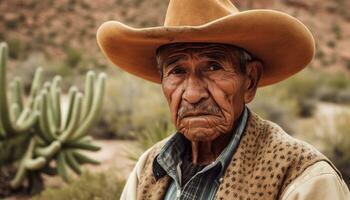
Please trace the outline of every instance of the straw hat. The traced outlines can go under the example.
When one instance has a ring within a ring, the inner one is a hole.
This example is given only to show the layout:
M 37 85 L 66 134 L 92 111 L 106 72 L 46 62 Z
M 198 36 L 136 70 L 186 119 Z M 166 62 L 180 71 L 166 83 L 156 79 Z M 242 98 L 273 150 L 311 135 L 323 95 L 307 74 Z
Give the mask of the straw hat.
M 104 53 L 115 65 L 128 72 L 144 79 L 157 83 L 161 83 L 160 76 L 156 66 L 155 53 L 158 47 L 169 43 L 186 42 L 199 42 L 222 43 L 231 44 L 243 48 L 258 58 L 263 61 L 264 71 L 259 86 L 269 85 L 278 82 L 291 76 L 305 67 L 313 59 L 315 48 L 315 43 L 312 35 L 305 25 L 295 18 L 282 12 L 264 9 L 257 9 L 240 12 L 229 0 L 170 0 L 165 19 L 164 26 L 145 28 L 134 28 L 117 21 L 109 21 L 102 24 L 97 31 L 97 40 L 100 47 Z

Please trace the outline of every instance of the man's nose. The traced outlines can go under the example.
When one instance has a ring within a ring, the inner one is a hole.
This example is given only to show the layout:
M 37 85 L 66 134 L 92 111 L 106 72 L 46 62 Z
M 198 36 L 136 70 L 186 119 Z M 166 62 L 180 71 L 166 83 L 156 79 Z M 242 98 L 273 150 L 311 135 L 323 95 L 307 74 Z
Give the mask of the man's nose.
M 205 83 L 199 79 L 196 75 L 191 75 L 188 79 L 187 83 L 185 86 L 183 95 L 183 99 L 187 102 L 193 104 L 197 103 L 204 99 L 207 99 L 209 96 L 208 92 L 205 86 Z

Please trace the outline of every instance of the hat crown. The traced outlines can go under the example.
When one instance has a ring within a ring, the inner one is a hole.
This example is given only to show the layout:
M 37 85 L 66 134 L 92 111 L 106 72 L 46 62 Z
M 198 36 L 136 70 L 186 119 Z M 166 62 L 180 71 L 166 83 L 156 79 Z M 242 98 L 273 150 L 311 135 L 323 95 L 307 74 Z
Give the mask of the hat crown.
M 237 8 L 232 4 L 230 0 L 170 0 L 165 19 L 164 26 L 195 26 L 202 25 L 215 20 L 231 14 L 239 12 Z

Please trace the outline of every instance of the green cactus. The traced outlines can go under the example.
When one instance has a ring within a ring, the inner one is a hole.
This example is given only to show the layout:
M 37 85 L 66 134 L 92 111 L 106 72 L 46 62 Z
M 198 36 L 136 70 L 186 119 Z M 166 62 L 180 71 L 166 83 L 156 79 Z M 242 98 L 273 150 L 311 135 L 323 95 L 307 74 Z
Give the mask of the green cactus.
M 14 190 L 21 187 L 27 178 L 29 182 L 29 186 L 32 193 L 40 191 L 43 187 L 42 174 L 54 175 L 59 174 L 66 182 L 68 179 L 67 169 L 69 169 L 77 174 L 81 174 L 81 165 L 86 163 L 95 164 L 100 163 L 80 153 L 81 150 L 96 151 L 101 148 L 92 143 L 92 138 L 86 134 L 88 130 L 97 119 L 98 114 L 101 109 L 104 94 L 106 75 L 101 73 L 97 78 L 95 72 L 89 71 L 86 76 L 85 89 L 84 94 L 78 91 L 76 87 L 72 86 L 69 90 L 68 110 L 65 115 L 62 111 L 60 82 L 63 79 L 59 76 L 55 76 L 52 81 L 43 83 L 42 69 L 38 68 L 35 73 L 30 92 L 25 103 L 24 100 L 23 88 L 20 78 L 15 78 L 7 87 L 6 72 L 6 60 L 8 56 L 8 49 L 6 43 L 0 43 L 0 153 L 0 167 L 15 163 L 17 167 L 17 171 L 10 185 Z

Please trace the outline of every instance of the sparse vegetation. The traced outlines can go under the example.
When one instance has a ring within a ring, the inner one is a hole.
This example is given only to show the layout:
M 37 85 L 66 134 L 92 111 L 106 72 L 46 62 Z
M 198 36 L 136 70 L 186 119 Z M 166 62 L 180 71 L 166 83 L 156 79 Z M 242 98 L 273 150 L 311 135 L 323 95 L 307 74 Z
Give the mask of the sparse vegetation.
M 337 45 L 336 44 L 333 40 L 331 40 L 327 42 L 327 46 L 331 48 L 333 48 Z
M 20 58 L 22 54 L 24 49 L 24 45 L 21 40 L 17 38 L 12 38 L 14 39 L 10 39 L 8 44 L 9 46 L 9 54 L 10 58 L 15 59 L 16 59 Z
M 315 106 L 318 101 L 322 101 L 346 104 L 350 103 L 348 94 L 350 86 L 350 79 L 344 74 L 340 74 L 328 75 L 318 71 L 310 69 L 306 69 L 295 76 L 278 84 L 259 89 L 256 97 L 251 106 L 255 110 L 264 117 L 278 123 L 287 130 L 291 130 L 290 119 L 285 119 L 288 117 L 312 117 L 315 110 Z
M 141 154 L 158 142 L 175 133 L 175 129 L 172 123 L 165 123 L 155 122 L 147 127 L 146 129 L 138 132 L 131 132 L 131 133 L 136 140 L 137 142 L 137 148 L 139 149 L 133 149 L 131 152 L 130 149 L 126 149 L 128 156 L 131 160 L 137 161 Z
M 83 54 L 82 53 L 79 49 L 75 48 L 68 48 L 66 51 L 66 64 L 69 66 L 75 67 L 81 62 L 83 58 Z
M 77 178 L 65 185 L 61 188 L 53 188 L 47 189 L 40 194 L 31 199 L 33 200 L 61 200 L 65 199 L 80 200 L 115 200 L 119 199 L 125 183 L 125 181 L 115 172 L 119 170 L 114 169 L 110 169 L 103 172 L 94 173 L 89 171 L 85 171 L 80 178 Z
M 340 26 L 338 25 L 340 24 L 335 24 L 332 26 L 332 30 L 337 40 L 343 39 L 342 38 L 342 31 Z
M 17 19 L 10 19 L 6 21 L 5 24 L 6 28 L 8 29 L 12 29 L 13 30 L 17 29 L 18 25 Z
M 321 47 L 318 47 L 316 51 L 316 53 L 315 57 L 318 59 L 323 59 L 325 55 L 325 54 Z
M 304 131 L 312 135 L 311 136 L 313 141 L 318 144 L 327 157 L 331 159 L 339 170 L 340 170 L 346 183 L 350 186 L 350 170 L 349 172 L 350 164 L 350 136 L 349 138 L 350 128 L 349 124 L 350 120 L 350 112 L 343 111 L 335 114 L 334 118 L 324 115 L 317 116 L 314 120 Z
M 107 83 L 106 93 L 110 94 L 106 97 L 104 114 L 102 119 L 107 126 L 108 130 L 102 130 L 99 136 L 103 135 L 103 133 L 108 133 L 113 132 L 116 138 L 132 138 L 129 132 L 138 132 L 142 131 L 157 121 L 160 123 L 165 123 L 170 121 L 170 116 L 167 103 L 162 93 L 160 86 L 150 83 L 144 82 L 144 81 L 126 73 L 126 72 L 119 71 L 112 77 L 111 77 Z
M 350 69 L 350 61 L 349 59 L 346 63 L 346 67 L 349 71 Z

